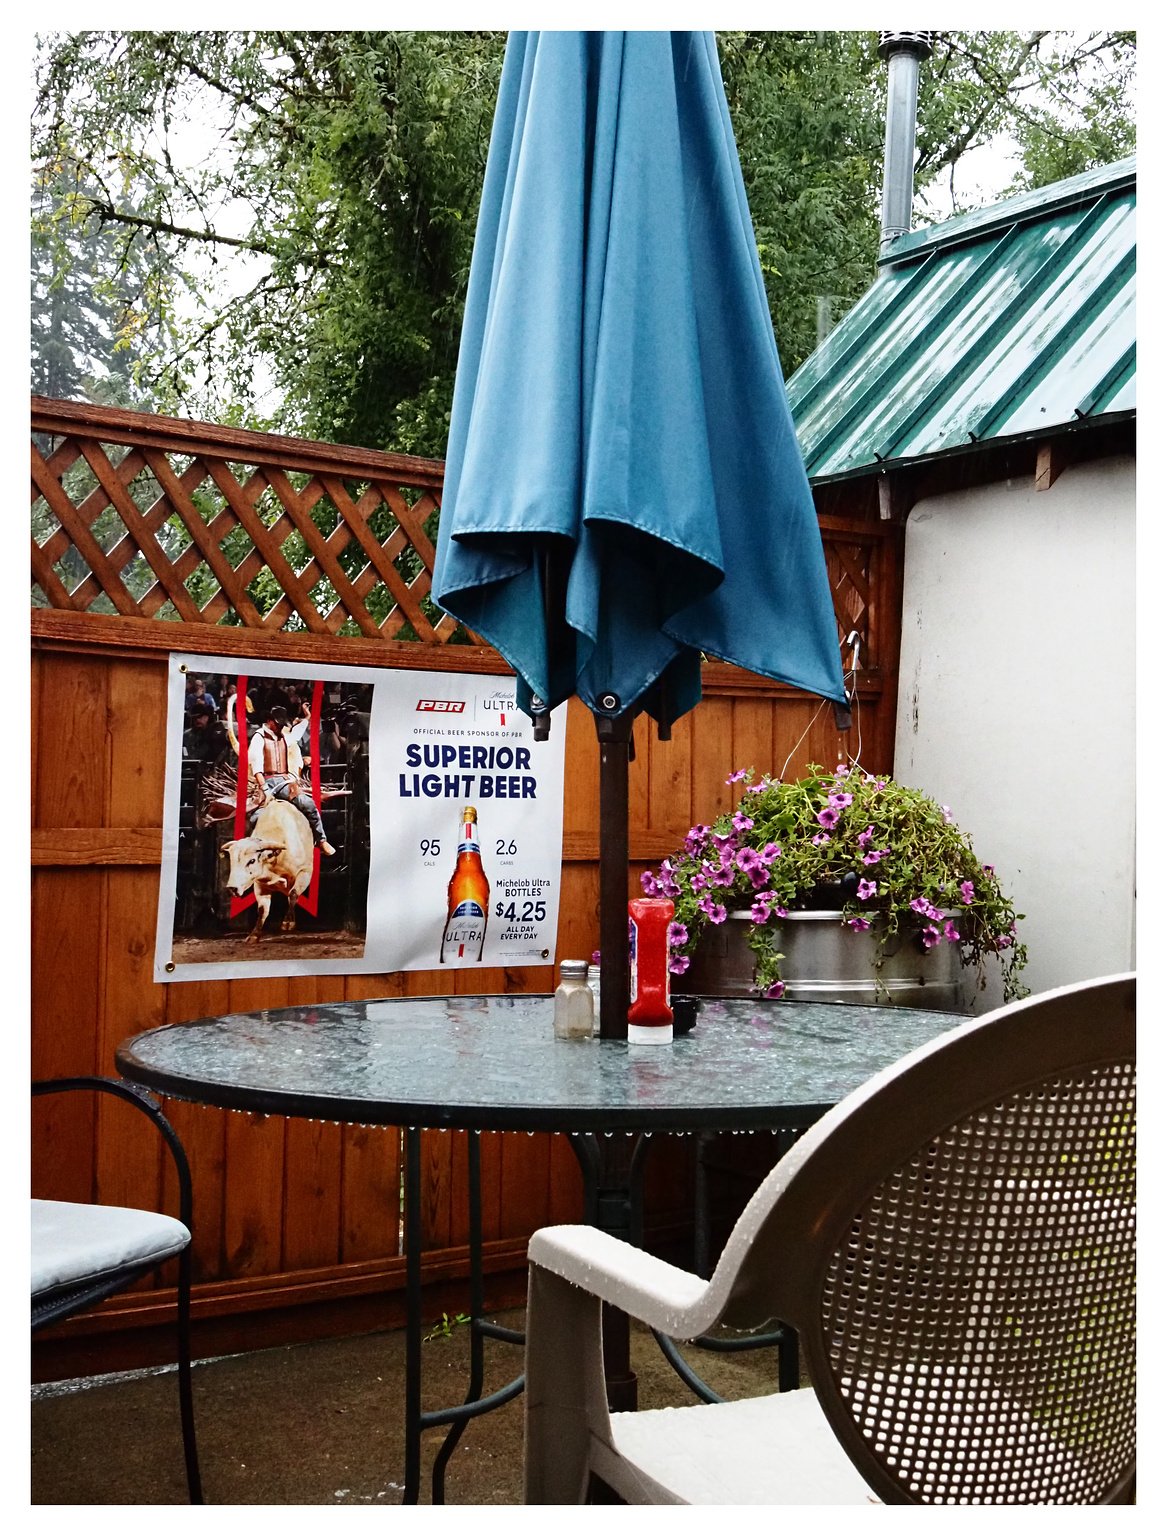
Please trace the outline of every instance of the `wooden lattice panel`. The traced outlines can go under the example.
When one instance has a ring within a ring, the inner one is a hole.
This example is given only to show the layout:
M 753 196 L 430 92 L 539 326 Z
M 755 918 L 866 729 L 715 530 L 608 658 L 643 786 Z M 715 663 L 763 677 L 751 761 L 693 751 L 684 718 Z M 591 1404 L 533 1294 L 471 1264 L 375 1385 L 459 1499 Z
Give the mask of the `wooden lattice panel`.
M 873 583 L 872 564 L 874 541 L 856 534 L 824 533 L 824 548 L 830 588 L 841 642 L 854 631 L 859 636 L 861 664 L 869 663 L 870 628 L 869 619 Z
M 32 573 L 34 606 L 278 631 L 445 643 L 459 626 L 429 598 L 443 467 L 440 463 L 134 413 L 34 398 L 32 458 Z

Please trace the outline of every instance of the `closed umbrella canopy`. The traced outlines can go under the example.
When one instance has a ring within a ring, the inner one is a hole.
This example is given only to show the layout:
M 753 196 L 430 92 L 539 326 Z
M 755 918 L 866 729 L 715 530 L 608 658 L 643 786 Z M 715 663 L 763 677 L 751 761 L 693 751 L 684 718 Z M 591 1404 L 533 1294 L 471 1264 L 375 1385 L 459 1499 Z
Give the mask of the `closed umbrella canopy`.
M 700 652 L 845 703 L 838 639 L 817 522 L 789 411 L 712 33 L 513 32 L 508 41 L 477 228 L 452 414 L 434 589 L 435 600 L 498 649 L 520 676 L 520 703 L 552 707 L 576 692 L 597 715 L 616 715 L 639 703 L 667 724 L 700 700 Z

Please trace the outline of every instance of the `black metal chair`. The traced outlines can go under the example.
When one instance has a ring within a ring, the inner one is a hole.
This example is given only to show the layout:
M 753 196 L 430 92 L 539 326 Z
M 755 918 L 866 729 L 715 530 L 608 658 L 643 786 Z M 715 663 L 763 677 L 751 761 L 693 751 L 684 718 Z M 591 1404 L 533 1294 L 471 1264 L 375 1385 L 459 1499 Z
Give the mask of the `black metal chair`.
M 87 1205 L 61 1201 L 32 1200 L 32 1274 L 31 1323 L 32 1333 L 77 1313 L 128 1286 L 172 1257 L 178 1256 L 178 1380 L 185 1463 L 190 1503 L 203 1504 L 195 1438 L 191 1382 L 190 1309 L 191 1180 L 187 1160 L 179 1138 L 152 1097 L 143 1089 L 118 1080 L 94 1076 L 34 1081 L 32 1096 L 79 1090 L 103 1092 L 128 1102 L 147 1116 L 161 1133 L 173 1157 L 180 1193 L 180 1219 L 134 1208 Z

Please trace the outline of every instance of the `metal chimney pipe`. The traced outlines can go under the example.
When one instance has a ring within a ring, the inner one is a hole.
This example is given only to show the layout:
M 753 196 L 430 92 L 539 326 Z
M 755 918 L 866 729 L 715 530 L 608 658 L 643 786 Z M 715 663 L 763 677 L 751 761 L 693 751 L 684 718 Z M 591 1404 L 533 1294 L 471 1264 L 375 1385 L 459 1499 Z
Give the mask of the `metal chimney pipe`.
M 888 62 L 888 82 L 880 246 L 881 254 L 893 240 L 910 230 L 913 190 L 919 62 L 932 53 L 932 33 L 927 31 L 880 31 L 879 36 L 879 53 Z

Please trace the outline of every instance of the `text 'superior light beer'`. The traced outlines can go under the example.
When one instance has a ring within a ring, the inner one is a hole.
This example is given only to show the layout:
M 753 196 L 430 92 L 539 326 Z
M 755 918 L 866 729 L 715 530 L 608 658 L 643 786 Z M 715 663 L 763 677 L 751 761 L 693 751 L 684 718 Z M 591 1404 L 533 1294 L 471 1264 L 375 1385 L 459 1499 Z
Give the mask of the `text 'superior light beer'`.
M 448 911 L 440 954 L 441 963 L 467 959 L 478 961 L 482 959 L 489 903 L 490 886 L 483 869 L 477 835 L 477 815 L 475 807 L 467 806 L 463 813 L 463 827 L 455 869 L 448 886 Z

